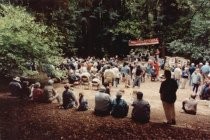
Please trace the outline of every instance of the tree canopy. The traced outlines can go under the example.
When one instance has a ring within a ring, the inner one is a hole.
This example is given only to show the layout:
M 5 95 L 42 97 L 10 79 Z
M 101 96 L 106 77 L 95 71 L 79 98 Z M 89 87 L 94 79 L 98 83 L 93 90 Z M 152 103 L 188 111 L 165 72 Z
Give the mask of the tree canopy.
M 41 23 L 35 22 L 35 17 L 28 13 L 24 8 L 20 7 L 16 7 L 8 5 L 0 5 L 0 57 L 1 61 L 0 62 L 0 74 L 20 74 L 23 70 L 27 69 L 27 63 L 38 63 L 36 64 L 56 63 L 55 59 L 59 59 L 62 54 L 61 49 L 58 48 L 59 44 L 58 40 L 57 29 L 52 27 L 49 27 Z
M 78 55 L 84 57 L 91 55 L 98 57 L 118 55 L 128 55 L 130 48 L 128 46 L 129 39 L 137 39 L 160 38 L 160 43 L 158 47 L 166 47 L 168 54 L 183 56 L 190 58 L 190 59 L 203 61 L 210 60 L 210 49 L 209 45 L 210 39 L 210 1 L 202 0 L 114 0 L 110 1 L 100 0 L 66 0 L 62 1 L 58 0 L 41 0 L 39 4 L 34 0 L 1 0 L 8 5 L 1 5 L 0 17 L 0 28 L 1 64 L 1 71 L 6 71 L 10 68 L 17 67 L 20 69 L 25 69 L 24 63 L 27 61 L 34 61 L 38 63 L 48 63 L 55 56 L 61 57 L 62 53 L 66 56 Z M 10 5 L 16 5 L 17 7 Z

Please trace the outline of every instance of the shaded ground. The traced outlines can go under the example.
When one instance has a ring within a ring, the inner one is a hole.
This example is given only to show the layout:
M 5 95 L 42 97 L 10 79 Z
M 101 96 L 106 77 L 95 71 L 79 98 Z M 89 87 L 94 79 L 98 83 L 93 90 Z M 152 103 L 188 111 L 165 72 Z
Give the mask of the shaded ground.
M 0 94 L 0 140 L 17 139 L 23 140 L 26 139 L 35 139 L 33 140 L 42 139 L 94 139 L 137 139 L 210 139 L 210 109 L 207 102 L 199 101 L 198 108 L 198 113 L 196 116 L 181 113 L 181 101 L 189 96 L 191 92 L 189 87 L 183 90 L 179 89 L 177 93 L 178 98 L 176 104 L 176 112 L 177 126 L 168 126 L 161 123 L 165 118 L 158 92 L 160 84 L 159 82 L 152 82 L 148 81 L 140 86 L 144 94 L 144 98 L 150 102 L 151 106 L 151 122 L 147 124 L 141 124 L 131 121 L 129 112 L 128 118 L 118 119 L 112 118 L 111 116 L 105 117 L 97 117 L 92 114 L 92 109 L 94 106 L 94 95 L 95 91 L 91 90 L 83 90 L 81 87 L 73 89 L 77 96 L 79 92 L 83 91 L 89 103 L 91 109 L 85 112 L 78 112 L 74 109 L 68 110 L 57 109 L 57 104 L 37 104 L 29 102 L 24 102 L 18 99 L 8 96 L 8 93 L 4 93 Z M 133 89 L 125 89 L 127 93 L 123 96 L 130 104 L 133 100 L 132 94 Z M 114 97 L 117 90 L 125 86 L 121 85 L 117 88 L 112 88 L 112 97 Z M 57 85 L 57 92 L 62 93 L 63 89 L 63 85 Z M 132 109 L 130 106 L 130 112 Z

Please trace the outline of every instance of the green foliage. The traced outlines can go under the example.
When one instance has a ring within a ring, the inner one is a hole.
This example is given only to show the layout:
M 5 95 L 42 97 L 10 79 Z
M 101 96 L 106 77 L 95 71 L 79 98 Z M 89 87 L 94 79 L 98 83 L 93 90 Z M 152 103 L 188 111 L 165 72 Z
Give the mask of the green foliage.
M 209 60 L 210 60 L 210 17 L 210 11 L 209 6 L 210 8 L 210 2 L 208 1 L 202 1 L 199 3 L 197 3 L 193 1 L 192 0 L 190 4 L 191 10 L 191 14 L 190 13 L 189 17 L 191 16 L 190 23 L 190 27 L 189 25 L 188 32 L 183 37 L 178 39 L 179 40 L 175 40 L 169 44 L 169 50 L 174 53 L 182 54 L 183 55 L 187 55 L 185 54 L 191 55 L 191 58 L 194 59 L 198 60 L 199 59 L 204 61 Z
M 1 58 L 0 65 L 0 73 L 4 75 L 7 74 L 12 75 L 14 74 L 13 70 L 16 70 L 17 73 L 20 74 L 26 69 L 26 62 L 35 62 L 36 64 L 47 63 L 55 63 L 55 60 L 59 59 L 61 52 L 58 48 L 59 44 L 57 41 L 57 29 L 53 27 L 50 28 L 40 23 L 35 22 L 35 18 L 30 14 L 23 8 L 19 7 L 15 7 L 10 5 L 0 5 L 0 60 Z
M 78 49 L 78 48 L 75 47 L 75 43 L 77 38 L 77 36 L 80 31 L 78 25 L 80 24 L 78 24 L 80 16 L 80 14 L 77 10 L 77 2 L 74 0 L 69 0 L 69 4 L 70 3 L 66 9 L 61 9 L 53 11 L 50 16 L 52 17 L 49 23 L 49 19 L 46 19 L 49 24 L 52 25 L 56 26 L 59 30 L 60 31 L 60 35 L 64 37 L 62 40 L 62 45 L 61 43 L 60 47 L 66 55 L 75 55 Z
M 111 34 L 112 32 L 114 36 L 120 36 L 118 35 L 123 34 L 133 38 L 140 38 L 141 33 L 140 22 L 138 21 L 133 21 L 128 20 L 124 21 L 120 21 L 113 30 L 110 30 Z

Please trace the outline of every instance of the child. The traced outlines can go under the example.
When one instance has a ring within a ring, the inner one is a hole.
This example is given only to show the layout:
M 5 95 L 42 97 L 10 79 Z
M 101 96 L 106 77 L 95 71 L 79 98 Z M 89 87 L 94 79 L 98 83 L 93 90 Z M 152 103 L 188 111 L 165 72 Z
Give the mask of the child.
M 83 93 L 79 93 L 79 104 L 78 111 L 84 111 L 88 110 L 88 103 L 86 99 L 84 97 Z

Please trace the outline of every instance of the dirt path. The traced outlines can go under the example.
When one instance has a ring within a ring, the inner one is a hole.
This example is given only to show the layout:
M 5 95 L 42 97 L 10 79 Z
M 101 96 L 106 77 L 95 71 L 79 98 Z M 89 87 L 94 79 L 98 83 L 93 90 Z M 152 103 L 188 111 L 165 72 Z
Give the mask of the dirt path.
M 92 114 L 92 110 L 94 107 L 94 96 L 97 91 L 91 90 L 84 90 L 80 87 L 73 90 L 78 98 L 78 93 L 82 91 L 89 102 L 90 110 L 85 112 L 78 112 L 74 109 L 68 110 L 57 109 L 57 104 L 35 104 L 28 102 L 23 102 L 18 99 L 10 97 L 7 93 L 0 94 L 0 140 L 5 139 L 5 140 L 12 139 L 79 139 L 210 139 L 210 109 L 207 102 L 201 100 L 198 104 L 198 114 L 194 116 L 183 113 L 180 112 L 182 100 L 189 97 L 191 93 L 190 87 L 187 86 L 186 89 L 179 89 L 177 93 L 176 114 L 177 126 L 169 126 L 162 124 L 162 123 L 165 118 L 158 91 L 160 86 L 160 82 L 150 82 L 149 80 L 144 83 L 142 83 L 140 89 L 144 94 L 144 99 L 149 101 L 151 108 L 151 118 L 150 123 L 142 125 L 131 121 L 129 112 L 128 117 L 121 119 L 115 119 L 110 116 L 101 118 L 102 117 L 96 117 Z M 123 96 L 124 99 L 129 103 L 133 102 L 132 88 L 128 88 Z M 124 89 L 122 84 L 118 88 L 112 87 L 111 93 L 113 99 L 117 90 Z M 56 88 L 59 93 L 62 93 L 63 89 L 63 85 L 61 84 Z M 129 111 L 131 112 L 132 108 L 131 105 Z

